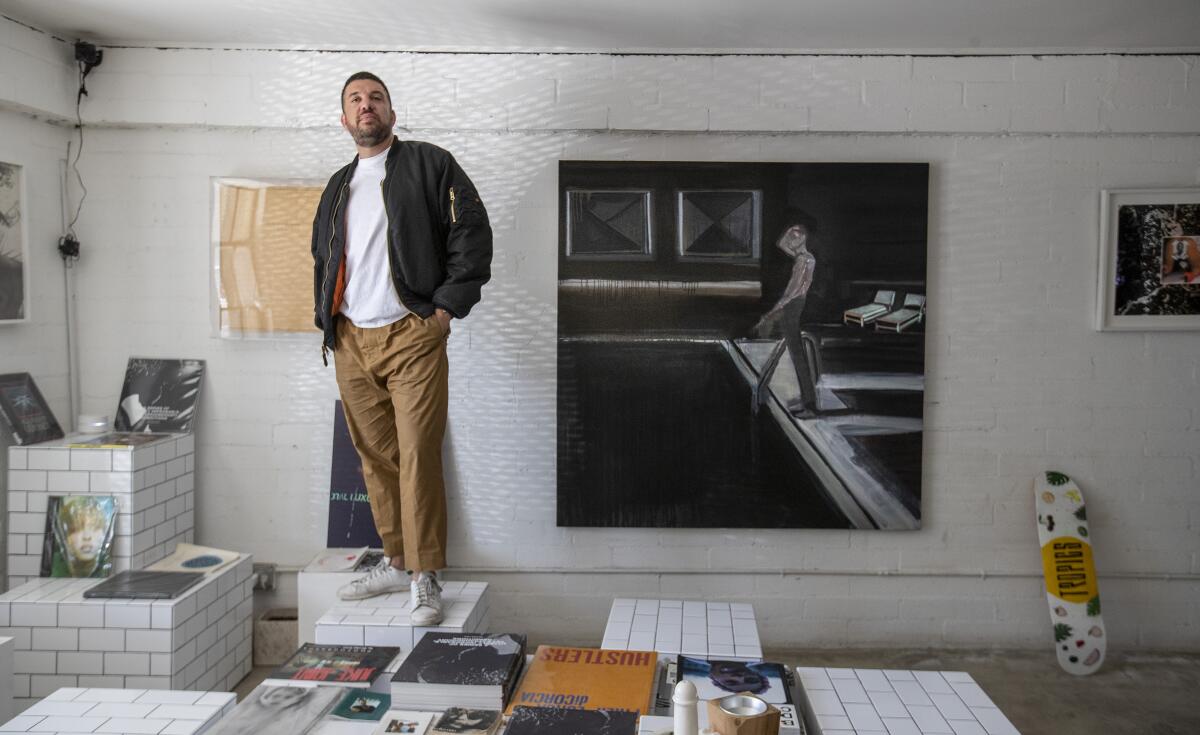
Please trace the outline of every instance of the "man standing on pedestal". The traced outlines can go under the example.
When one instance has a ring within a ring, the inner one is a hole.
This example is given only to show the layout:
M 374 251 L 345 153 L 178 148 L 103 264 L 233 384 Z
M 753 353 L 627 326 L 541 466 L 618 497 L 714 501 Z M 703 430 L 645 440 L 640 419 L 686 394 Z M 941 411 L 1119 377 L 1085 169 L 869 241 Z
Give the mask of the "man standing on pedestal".
M 452 319 L 466 317 L 490 276 L 492 234 L 487 215 L 472 183 L 449 152 L 427 143 L 400 140 L 392 135 L 395 116 L 387 86 L 374 74 L 358 71 L 343 85 L 341 123 L 353 138 L 359 155 L 331 178 L 321 198 L 313 225 L 315 323 L 323 332 L 322 356 L 332 349 L 340 392 L 351 437 L 360 456 L 373 515 L 386 558 L 378 568 L 338 590 L 341 599 L 352 600 L 408 589 L 412 595 L 412 623 L 435 626 L 443 617 L 437 572 L 445 567 L 447 520 L 441 454 L 448 407 L 448 367 L 446 349 Z

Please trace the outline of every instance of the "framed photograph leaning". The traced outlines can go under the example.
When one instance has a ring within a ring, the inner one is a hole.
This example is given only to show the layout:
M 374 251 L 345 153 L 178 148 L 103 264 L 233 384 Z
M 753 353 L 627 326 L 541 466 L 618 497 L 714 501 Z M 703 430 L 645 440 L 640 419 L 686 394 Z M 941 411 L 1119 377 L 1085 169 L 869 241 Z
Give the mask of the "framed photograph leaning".
M 28 242 L 24 220 L 25 203 L 22 166 L 12 163 L 0 162 L 0 324 L 23 322 L 29 319 L 29 303 Z
M 1101 247 L 1097 301 L 1096 328 L 1100 330 L 1200 330 L 1200 188 L 1185 189 L 1119 189 L 1103 191 L 1101 203 Z

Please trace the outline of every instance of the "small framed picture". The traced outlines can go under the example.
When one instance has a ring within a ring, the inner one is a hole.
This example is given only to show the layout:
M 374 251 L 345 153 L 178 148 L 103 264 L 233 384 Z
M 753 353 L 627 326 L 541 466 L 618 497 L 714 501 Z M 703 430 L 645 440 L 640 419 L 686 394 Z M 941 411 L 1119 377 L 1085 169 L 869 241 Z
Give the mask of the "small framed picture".
M 28 239 L 24 216 L 28 206 L 24 193 L 23 166 L 14 163 L 0 162 L 0 324 L 26 322 L 29 318 L 29 300 Z
M 1186 189 L 1124 189 L 1103 191 L 1101 205 L 1101 246 L 1097 300 L 1096 328 L 1100 330 L 1200 330 L 1200 188 Z

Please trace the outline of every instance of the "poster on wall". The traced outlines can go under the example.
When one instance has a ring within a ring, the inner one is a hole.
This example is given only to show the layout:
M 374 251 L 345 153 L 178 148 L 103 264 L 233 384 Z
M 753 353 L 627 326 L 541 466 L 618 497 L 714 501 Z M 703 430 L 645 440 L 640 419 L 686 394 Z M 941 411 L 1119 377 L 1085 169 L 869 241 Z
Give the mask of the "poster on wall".
M 382 548 L 382 542 L 376 529 L 367 494 L 360 457 L 353 444 L 343 410 L 343 405 L 340 400 L 335 403 L 327 530 L 327 548 Z
M 1102 192 L 1101 215 L 1101 248 L 1097 305 L 1096 328 L 1102 330 L 1165 330 L 1200 329 L 1200 189 L 1108 190 Z
M 29 318 L 28 296 L 29 288 L 27 241 L 24 222 L 25 200 L 23 194 L 23 171 L 21 166 L 11 163 L 0 162 L 0 324 L 23 322 Z
M 559 168 L 557 451 L 557 520 L 558 526 L 734 528 L 849 528 L 903 530 L 920 528 L 929 168 L 927 164 L 612 162 L 562 161 Z

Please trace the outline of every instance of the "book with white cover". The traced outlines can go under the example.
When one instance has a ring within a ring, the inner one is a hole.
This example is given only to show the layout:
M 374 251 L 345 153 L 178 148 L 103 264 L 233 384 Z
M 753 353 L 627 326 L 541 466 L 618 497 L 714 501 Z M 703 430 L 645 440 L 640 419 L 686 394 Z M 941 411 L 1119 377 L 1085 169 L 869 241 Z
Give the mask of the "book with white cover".
M 241 555 L 236 552 L 186 543 L 179 543 L 172 554 L 146 567 L 149 571 L 180 571 L 212 573 L 223 568 L 237 560 Z
M 305 569 L 306 572 L 339 572 L 354 571 L 358 563 L 366 554 L 369 548 L 365 546 L 358 548 L 328 548 L 321 551 L 309 564 Z

